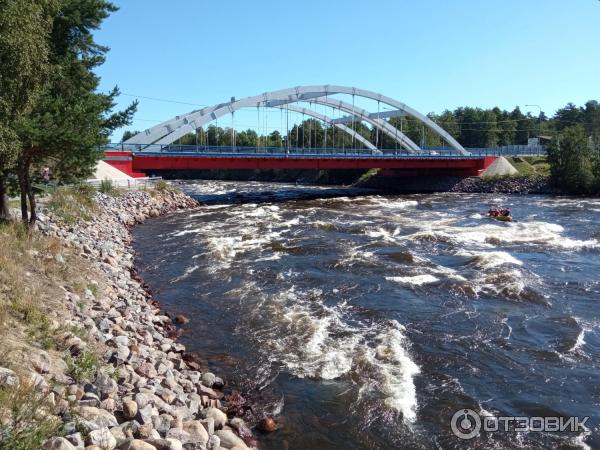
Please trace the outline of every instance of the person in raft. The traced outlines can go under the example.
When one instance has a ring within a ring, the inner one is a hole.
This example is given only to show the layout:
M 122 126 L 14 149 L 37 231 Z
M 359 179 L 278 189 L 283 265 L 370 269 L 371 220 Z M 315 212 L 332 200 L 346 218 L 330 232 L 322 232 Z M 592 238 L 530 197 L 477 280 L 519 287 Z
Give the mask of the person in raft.
M 488 216 L 491 217 L 509 217 L 511 216 L 511 212 L 509 208 L 499 208 L 493 207 L 488 210 Z

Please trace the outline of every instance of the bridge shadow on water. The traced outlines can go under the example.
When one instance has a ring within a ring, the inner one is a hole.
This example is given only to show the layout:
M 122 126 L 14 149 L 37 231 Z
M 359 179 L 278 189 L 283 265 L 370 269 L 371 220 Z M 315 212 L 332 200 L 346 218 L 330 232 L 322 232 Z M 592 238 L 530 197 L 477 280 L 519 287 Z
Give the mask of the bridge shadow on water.
M 370 195 L 385 194 L 381 190 L 364 188 L 337 186 L 333 187 L 311 186 L 304 185 L 292 186 L 288 184 L 277 185 L 277 183 L 258 183 L 253 187 L 237 185 L 233 181 L 231 190 L 208 193 L 195 192 L 191 186 L 183 182 L 179 187 L 195 199 L 206 205 L 235 204 L 260 203 L 273 203 L 297 200 L 309 200 L 342 197 L 356 197 Z

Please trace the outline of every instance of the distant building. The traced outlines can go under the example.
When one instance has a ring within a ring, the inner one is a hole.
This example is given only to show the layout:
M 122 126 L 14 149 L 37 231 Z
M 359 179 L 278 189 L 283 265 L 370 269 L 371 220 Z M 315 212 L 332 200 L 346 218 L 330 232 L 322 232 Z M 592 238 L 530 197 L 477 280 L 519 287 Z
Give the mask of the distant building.
M 551 142 L 552 138 L 552 136 L 541 136 L 540 134 L 540 136 L 528 139 L 528 147 L 534 147 L 547 145 Z

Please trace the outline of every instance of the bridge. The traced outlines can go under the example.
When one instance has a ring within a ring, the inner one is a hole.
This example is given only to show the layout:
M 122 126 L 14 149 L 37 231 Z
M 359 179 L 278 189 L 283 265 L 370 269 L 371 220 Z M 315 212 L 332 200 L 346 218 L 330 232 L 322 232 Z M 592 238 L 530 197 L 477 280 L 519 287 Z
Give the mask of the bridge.
M 544 149 L 521 146 L 497 149 L 465 149 L 447 132 L 427 116 L 399 101 L 379 93 L 352 87 L 324 85 L 297 87 L 269 92 L 238 100 L 234 98 L 227 102 L 191 111 L 168 120 L 137 134 L 122 143 L 104 147 L 105 161 L 134 177 L 163 170 L 208 170 L 212 169 L 259 170 L 284 169 L 386 169 L 402 175 L 438 175 L 479 176 L 499 155 L 538 154 Z M 232 125 L 230 144 L 225 146 L 197 145 L 179 145 L 180 140 L 190 134 L 196 135 L 207 124 L 227 115 L 231 115 L 232 124 L 236 110 L 256 109 L 259 123 L 261 109 L 276 109 L 285 115 L 285 130 L 277 146 L 236 146 L 236 133 Z M 309 145 L 317 143 L 318 135 L 308 137 L 309 147 L 305 148 L 305 136 L 302 140 L 302 148 L 292 145 L 293 137 L 289 125 L 290 113 L 309 117 L 325 124 L 319 147 Z M 418 145 L 405 134 L 400 120 L 400 130 L 391 122 L 392 117 L 410 117 L 433 132 L 446 145 L 433 149 Z M 374 132 L 375 138 L 371 141 L 357 131 L 357 123 L 366 123 Z M 377 112 L 371 112 L 356 105 L 356 98 L 377 102 Z M 346 133 L 350 144 L 347 148 L 335 140 L 339 133 Z M 383 148 L 384 136 L 394 143 L 395 149 Z M 332 111 L 331 116 L 318 110 L 317 106 Z M 351 96 L 351 101 L 343 101 L 339 96 Z M 381 105 L 385 105 L 386 110 L 382 111 Z

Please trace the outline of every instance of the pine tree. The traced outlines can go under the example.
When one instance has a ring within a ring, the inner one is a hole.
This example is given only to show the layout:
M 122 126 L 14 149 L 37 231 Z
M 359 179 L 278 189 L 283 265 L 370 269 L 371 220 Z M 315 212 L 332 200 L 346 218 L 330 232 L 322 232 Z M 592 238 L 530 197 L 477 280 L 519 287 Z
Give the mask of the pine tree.
M 33 169 L 42 164 L 51 166 L 55 177 L 60 181 L 69 182 L 89 176 L 102 155 L 96 149 L 107 142 L 112 131 L 129 123 L 137 105 L 135 102 L 123 111 L 111 114 L 119 92 L 117 88 L 107 94 L 97 92 L 100 78 L 92 71 L 104 62 L 108 48 L 95 43 L 92 33 L 116 7 L 108 2 L 97 0 L 58 0 L 58 10 L 53 19 L 53 27 L 49 42 L 49 60 L 52 67 L 51 75 L 35 107 L 18 124 L 17 129 L 21 143 L 17 167 L 21 197 L 22 221 L 32 223 L 36 220 L 36 208 L 32 177 Z
M 51 25 L 50 18 L 52 5 L 51 1 L 36 0 L 0 0 L 0 220 L 6 220 L 8 216 L 8 204 L 6 192 L 6 178 L 17 157 L 20 144 L 15 128 L 15 123 L 34 106 L 39 93 L 45 82 L 49 67 L 48 60 L 49 47 L 48 40 Z

